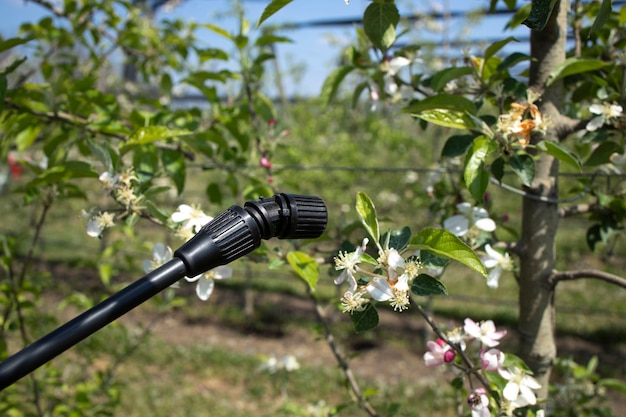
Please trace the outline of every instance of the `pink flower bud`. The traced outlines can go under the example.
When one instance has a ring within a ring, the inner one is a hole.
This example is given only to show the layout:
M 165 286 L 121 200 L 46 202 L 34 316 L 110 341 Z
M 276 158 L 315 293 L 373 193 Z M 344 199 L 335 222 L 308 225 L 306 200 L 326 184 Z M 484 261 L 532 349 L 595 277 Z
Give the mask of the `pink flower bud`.
M 453 350 L 451 349 L 444 352 L 444 361 L 445 363 L 449 363 L 453 362 L 456 356 L 456 352 Z
M 276 122 L 276 119 L 272 118 L 268 120 L 268 126 L 271 127 L 275 126 Z
M 267 157 L 263 156 L 264 157 L 261 157 L 259 161 L 259 165 L 264 168 L 270 168 L 272 167 L 272 163 L 271 162 Z

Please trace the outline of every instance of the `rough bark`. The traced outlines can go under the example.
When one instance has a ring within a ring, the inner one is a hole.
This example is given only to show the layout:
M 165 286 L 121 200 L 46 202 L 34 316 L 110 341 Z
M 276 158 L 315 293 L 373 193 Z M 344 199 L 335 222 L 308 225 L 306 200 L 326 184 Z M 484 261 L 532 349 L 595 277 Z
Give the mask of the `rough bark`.
M 542 385 L 542 389 L 539 393 L 539 400 L 547 398 L 548 384 L 553 362 L 556 356 L 554 317 L 555 313 L 554 298 L 554 288 L 550 283 L 550 278 L 555 266 L 555 239 L 559 221 L 558 205 L 554 202 L 558 197 L 558 160 L 544 153 L 537 159 L 535 179 L 532 185 L 526 189 L 528 194 L 523 203 L 519 285 L 519 309 L 520 355 L 533 371 L 535 376 Z M 549 88 L 545 86 L 549 73 L 565 59 L 565 51 L 567 15 L 570 5 L 570 0 L 561 0 L 556 6 L 550 19 L 544 30 L 531 33 L 531 53 L 533 60 L 530 69 L 529 88 L 541 93 L 541 100 L 537 103 L 543 115 L 547 116 L 555 123 L 546 136 L 532 139 L 558 140 L 558 123 L 560 119 L 559 109 L 563 99 L 562 85 L 554 82 Z

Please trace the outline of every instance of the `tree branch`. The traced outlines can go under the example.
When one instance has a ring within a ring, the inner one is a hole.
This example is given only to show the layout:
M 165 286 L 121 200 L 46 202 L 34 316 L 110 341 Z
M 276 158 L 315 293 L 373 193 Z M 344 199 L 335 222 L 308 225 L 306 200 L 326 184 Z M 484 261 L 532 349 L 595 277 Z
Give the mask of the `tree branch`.
M 549 283 L 553 286 L 562 281 L 570 281 L 580 279 L 596 279 L 604 281 L 608 283 L 616 285 L 623 288 L 626 288 L 626 279 L 617 275 L 598 270 L 589 269 L 589 270 L 581 269 L 583 270 L 565 271 L 553 271 L 549 279 Z

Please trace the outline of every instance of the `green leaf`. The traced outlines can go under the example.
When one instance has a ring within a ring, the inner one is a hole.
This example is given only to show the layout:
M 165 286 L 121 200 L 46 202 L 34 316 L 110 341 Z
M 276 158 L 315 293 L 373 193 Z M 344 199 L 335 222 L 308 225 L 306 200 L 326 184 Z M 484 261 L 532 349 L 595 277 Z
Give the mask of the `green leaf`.
M 456 135 L 450 137 L 446 142 L 442 150 L 441 156 L 443 157 L 452 158 L 463 155 L 465 154 L 472 144 L 474 139 L 472 135 Z
M 537 146 L 538 148 L 577 170 L 582 172 L 581 162 L 577 156 L 571 152 L 558 142 L 546 140 L 542 140 Z
M 411 286 L 411 291 L 415 294 L 419 296 L 447 295 L 447 290 L 441 281 L 429 275 L 425 274 L 419 274 L 414 280 Z
M 77 178 L 97 178 L 98 174 L 94 169 L 92 165 L 86 162 L 80 161 L 67 161 L 63 163 L 49 168 L 44 171 L 29 183 L 29 187 L 37 187 L 54 183 L 58 183 Z
M 491 147 L 491 141 L 484 135 L 474 139 L 472 146 L 465 159 L 464 174 L 464 179 L 466 186 L 475 200 L 479 202 L 483 201 L 484 196 L 489 180 L 489 174 L 485 168 L 485 162 Z
M 0 41 L 0 52 L 3 52 L 12 48 L 26 43 L 33 39 L 33 37 L 23 38 L 16 37 Z
M 526 154 L 513 154 L 509 159 L 509 163 L 511 168 L 514 172 L 520 179 L 524 185 L 530 186 L 535 176 L 535 165 L 534 161 L 532 157 Z
M 438 255 L 443 256 L 461 263 L 484 276 L 488 275 L 485 267 L 479 258 L 470 247 L 449 231 L 444 229 L 427 228 L 422 230 L 412 238 L 411 243 L 412 248 L 423 250 L 428 250 Z
M 186 176 L 186 164 L 183 155 L 178 151 L 170 149 L 161 149 L 161 159 L 165 173 L 171 178 L 175 185 L 178 193 L 180 195 L 184 188 Z
M 585 58 L 572 57 L 567 59 L 550 72 L 546 85 L 549 86 L 556 81 L 565 77 L 586 72 L 594 71 L 606 67 L 611 64 L 601 61 L 601 60 Z
M 189 135 L 194 132 L 182 129 L 171 129 L 165 126 L 150 126 L 137 129 L 131 135 L 128 140 L 123 146 L 124 151 L 133 146 L 149 144 L 149 143 L 174 137 Z
M 356 68 L 353 66 L 346 66 L 337 68 L 331 72 L 324 82 L 321 90 L 320 97 L 323 107 L 326 107 L 334 98 L 338 90 L 339 86 L 343 80 L 351 71 Z
M 463 112 L 454 111 L 443 109 L 436 109 L 432 110 L 427 110 L 411 115 L 426 122 L 445 127 L 459 129 L 465 129 L 470 130 L 474 125 L 473 121 L 469 118 L 467 114 Z
M 386 233 L 381 237 L 381 241 L 386 244 L 386 248 L 394 248 L 400 251 L 407 247 L 410 242 L 411 236 L 411 232 L 409 227 L 405 227 L 400 230 L 392 230 Z
M 527 18 L 523 23 L 533 30 L 539 31 L 543 30 L 547 23 L 551 15 L 557 0 L 533 0 L 529 16 Z
M 612 390 L 617 391 L 623 394 L 626 394 L 626 384 L 625 382 L 618 379 L 610 378 L 603 378 L 605 379 L 601 379 L 597 382 L 597 386 L 607 388 Z
M 378 325 L 379 321 L 379 316 L 375 307 L 371 304 L 367 304 L 363 311 L 355 311 L 350 314 L 351 319 L 356 332 L 358 333 L 366 331 L 374 328 Z
M 262 23 L 281 9 L 285 6 L 294 0 L 272 0 L 266 7 L 263 12 L 257 23 L 257 27 L 261 25 Z
M 356 210 L 360 217 L 362 223 L 373 240 L 378 243 L 380 238 L 378 221 L 375 207 L 368 195 L 362 192 L 358 192 L 356 200 Z
M 308 285 L 310 290 L 314 292 L 319 278 L 319 268 L 317 262 L 309 255 L 303 252 L 293 251 L 286 255 L 287 260 L 296 274 Z
M 495 179 L 501 182 L 502 179 L 504 175 L 504 167 L 505 163 L 503 158 L 502 157 L 498 157 L 491 165 L 490 170 Z
M 620 153 L 624 152 L 624 147 L 615 142 L 611 141 L 606 141 L 598 145 L 583 165 L 587 166 L 596 166 L 612 162 L 611 161 L 611 156 L 616 153 Z
M 502 40 L 497 41 L 488 46 L 486 50 L 483 58 L 485 62 L 487 61 L 499 51 L 510 42 L 520 42 L 516 38 L 511 36 L 506 38 Z
M 395 29 L 399 21 L 400 15 L 394 2 L 385 2 L 377 1 L 370 4 L 365 10 L 363 18 L 363 27 L 367 36 L 374 45 L 385 53 L 395 41 L 396 37 L 396 33 Z
M 473 69 L 469 67 L 454 67 L 445 69 L 434 74 L 430 81 L 430 85 L 432 89 L 436 91 L 440 91 L 451 81 L 473 73 Z
M 474 102 L 462 96 L 445 93 L 427 97 L 422 100 L 413 102 L 399 112 L 415 115 L 428 110 L 439 110 L 444 109 L 459 112 L 467 112 L 472 114 L 476 112 L 476 107 Z
M 609 18 L 612 10 L 612 0 L 603 0 L 600 7 L 598 14 L 589 32 L 588 37 L 589 37 L 599 29 L 602 28 Z

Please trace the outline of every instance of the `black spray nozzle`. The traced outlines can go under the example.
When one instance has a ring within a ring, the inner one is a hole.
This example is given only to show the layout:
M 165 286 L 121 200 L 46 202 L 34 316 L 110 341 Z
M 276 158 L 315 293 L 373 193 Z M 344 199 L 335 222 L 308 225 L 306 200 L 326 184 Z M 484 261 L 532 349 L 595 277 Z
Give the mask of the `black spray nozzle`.
M 318 238 L 324 231 L 327 224 L 327 209 L 324 203 L 319 197 L 288 194 L 282 193 L 272 197 L 246 202 L 244 207 L 233 206 L 204 226 L 196 235 L 177 250 L 174 255 L 183 261 L 187 269 L 187 276 L 193 277 L 217 266 L 226 264 L 253 251 L 260 246 L 261 240 L 276 237 L 283 239 L 295 239 Z

